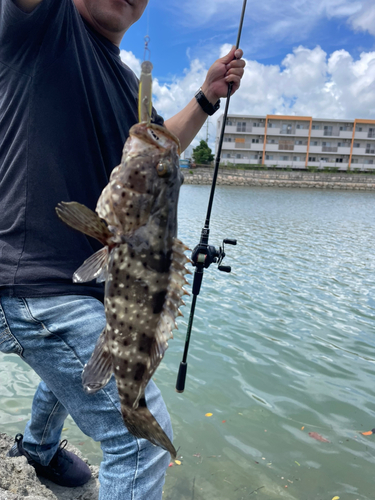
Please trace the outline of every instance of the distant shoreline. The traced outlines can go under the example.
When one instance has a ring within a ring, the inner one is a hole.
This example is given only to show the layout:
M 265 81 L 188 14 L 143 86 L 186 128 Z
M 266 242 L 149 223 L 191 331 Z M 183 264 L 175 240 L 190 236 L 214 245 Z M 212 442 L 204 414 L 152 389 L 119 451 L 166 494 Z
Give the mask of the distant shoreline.
M 319 171 L 315 172 L 305 171 L 267 170 L 251 170 L 227 169 L 224 167 L 220 167 L 217 180 L 217 185 L 250 186 L 299 188 L 331 189 L 352 190 L 366 190 L 370 191 L 375 190 L 375 175 L 369 174 L 355 174 L 343 172 L 327 172 Z M 207 167 L 199 167 L 194 169 L 184 168 L 182 170 L 185 179 L 184 183 L 191 185 L 208 185 L 212 183 L 213 168 Z

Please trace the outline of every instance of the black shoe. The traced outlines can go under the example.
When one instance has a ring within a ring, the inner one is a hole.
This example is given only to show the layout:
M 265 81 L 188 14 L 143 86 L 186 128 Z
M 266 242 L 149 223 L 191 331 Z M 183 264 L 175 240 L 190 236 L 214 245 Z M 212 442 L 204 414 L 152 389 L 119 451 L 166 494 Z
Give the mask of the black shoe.
M 22 444 L 23 438 L 23 434 L 17 434 L 15 438 L 15 443 L 6 455 L 10 457 L 25 456 L 29 464 L 34 467 L 37 474 L 59 485 L 69 487 L 74 487 L 81 486 L 87 482 L 91 477 L 91 472 L 87 464 L 73 453 L 64 449 L 67 444 L 67 439 L 61 442 L 57 451 L 48 465 L 44 466 L 32 459 L 28 453 L 24 449 Z

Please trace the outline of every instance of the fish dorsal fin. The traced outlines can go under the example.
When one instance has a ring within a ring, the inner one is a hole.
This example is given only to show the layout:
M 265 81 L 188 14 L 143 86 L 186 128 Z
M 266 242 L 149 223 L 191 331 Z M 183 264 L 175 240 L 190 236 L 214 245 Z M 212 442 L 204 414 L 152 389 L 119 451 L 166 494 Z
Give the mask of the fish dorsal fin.
M 177 316 L 181 315 L 178 308 L 185 303 L 182 300 L 182 296 L 187 293 L 181 285 L 187 283 L 183 275 L 192 274 L 185 266 L 181 266 L 181 261 L 186 263 L 190 261 L 184 254 L 187 248 L 184 244 L 175 238 L 172 248 L 172 258 L 169 273 L 169 280 L 160 318 L 156 328 L 155 341 L 150 353 L 149 375 L 140 389 L 138 397 L 134 404 L 134 409 L 138 406 L 140 399 L 144 393 L 144 390 L 148 382 L 153 375 L 161 361 L 168 347 L 168 340 L 173 338 L 172 330 L 177 327 L 175 320 Z
M 77 283 L 86 282 L 90 281 L 94 279 L 98 282 L 106 281 L 108 274 L 108 247 L 106 246 L 95 253 L 86 260 L 76 271 L 73 276 L 73 282 Z
M 101 220 L 97 214 L 84 205 L 76 202 L 60 202 L 56 208 L 57 214 L 61 220 L 70 226 L 79 231 L 100 241 L 103 245 L 107 245 L 109 239 L 113 236 L 107 227 L 103 220 Z
M 100 390 L 107 384 L 111 377 L 113 369 L 112 368 L 112 357 L 107 345 L 107 333 L 105 328 L 100 335 L 94 350 L 89 361 L 85 366 L 82 375 L 82 381 L 84 389 L 87 393 L 94 393 Z

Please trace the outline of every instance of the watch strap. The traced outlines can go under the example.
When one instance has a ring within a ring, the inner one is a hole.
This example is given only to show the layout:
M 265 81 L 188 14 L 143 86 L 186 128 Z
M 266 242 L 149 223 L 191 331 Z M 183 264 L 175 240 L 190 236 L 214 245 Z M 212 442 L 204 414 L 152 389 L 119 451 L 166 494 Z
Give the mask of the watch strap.
M 220 105 L 220 99 L 213 105 L 206 97 L 203 92 L 201 88 L 196 92 L 195 97 L 198 103 L 201 107 L 203 111 L 207 114 L 211 116 L 212 115 L 219 109 Z

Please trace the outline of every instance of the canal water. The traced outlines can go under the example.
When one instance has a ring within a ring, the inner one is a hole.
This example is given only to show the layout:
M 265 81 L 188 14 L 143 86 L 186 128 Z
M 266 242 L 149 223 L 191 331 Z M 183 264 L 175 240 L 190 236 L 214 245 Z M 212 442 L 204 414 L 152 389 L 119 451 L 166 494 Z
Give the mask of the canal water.
M 191 297 L 187 299 L 183 317 L 178 320 L 179 328 L 155 377 L 171 414 L 180 463 L 168 468 L 163 499 L 169 500 L 235 500 L 246 499 L 333 500 L 374 499 L 375 435 L 360 434 L 375 428 L 375 258 L 375 193 L 292 189 L 218 187 L 212 213 L 210 243 L 219 246 L 223 238 L 237 238 L 237 246 L 225 246 L 226 256 L 223 264 L 232 266 L 231 274 L 221 273 L 213 264 L 206 272 L 197 304 L 188 363 L 188 374 L 185 392 L 179 395 L 174 390 L 178 367 L 182 356 Z M 16 357 L 0 355 L 0 430 L 12 434 L 22 431 L 30 413 L 30 404 L 39 378 Z M 197 244 L 205 217 L 209 192 L 209 186 L 182 186 L 179 213 L 179 236 L 191 248 Z M 100 461 L 100 447 L 81 433 L 69 417 L 63 434 L 97 465 Z

